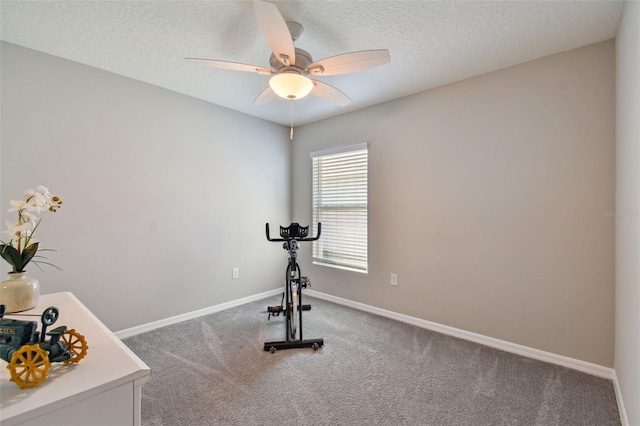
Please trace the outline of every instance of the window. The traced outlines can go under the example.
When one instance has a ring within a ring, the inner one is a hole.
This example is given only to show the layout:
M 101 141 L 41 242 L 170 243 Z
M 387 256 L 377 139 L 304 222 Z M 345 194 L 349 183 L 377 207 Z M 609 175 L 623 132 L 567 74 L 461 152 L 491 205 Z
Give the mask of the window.
M 313 226 L 315 235 L 318 221 L 322 223 L 322 231 L 321 238 L 313 243 L 313 263 L 347 269 L 366 273 L 368 265 L 367 250 L 367 210 L 368 152 L 366 143 L 342 148 L 310 153 L 313 163 Z

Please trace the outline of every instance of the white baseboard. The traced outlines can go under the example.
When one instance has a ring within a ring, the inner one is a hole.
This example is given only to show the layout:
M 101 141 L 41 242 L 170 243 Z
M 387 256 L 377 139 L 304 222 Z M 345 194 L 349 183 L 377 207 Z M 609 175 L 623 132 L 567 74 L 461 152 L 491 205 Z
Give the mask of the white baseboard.
M 615 371 L 611 368 L 556 354 L 525 346 L 494 338 L 444 325 L 372 306 L 312 290 L 306 290 L 305 294 L 314 297 L 385 317 L 444 334 L 470 341 L 530 358 L 566 367 L 600 377 L 615 380 Z
M 618 409 L 622 426 L 629 426 L 629 423 L 624 404 L 622 397 L 622 393 L 618 381 L 617 374 L 614 370 L 614 377 L 613 381 L 616 398 L 618 406 Z
M 235 300 L 179 315 L 130 328 L 121 330 L 114 333 L 115 336 L 122 339 L 163 327 L 181 322 L 228 309 L 268 297 L 277 295 L 283 293 L 280 288 Z

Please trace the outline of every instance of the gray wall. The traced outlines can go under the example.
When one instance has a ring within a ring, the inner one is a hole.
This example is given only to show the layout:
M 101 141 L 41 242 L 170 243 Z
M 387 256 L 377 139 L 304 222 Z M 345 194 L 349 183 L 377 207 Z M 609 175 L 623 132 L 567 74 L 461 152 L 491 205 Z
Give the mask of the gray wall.
M 264 222 L 284 223 L 290 219 L 290 140 L 284 127 L 107 72 L 4 43 L 1 47 L 2 108 L 1 113 L 1 210 L 3 231 L 9 199 L 20 199 L 24 190 L 42 184 L 61 196 L 65 204 L 57 214 L 45 216 L 37 235 L 44 246 L 58 250 L 48 256 L 63 272 L 48 267 L 43 274 L 32 264 L 28 271 L 40 280 L 42 294 L 70 290 L 113 330 L 119 330 L 273 289 L 280 285 L 284 254 L 264 238 Z M 240 279 L 231 281 L 231 267 L 240 267 Z
M 369 274 L 363 274 L 311 265 L 309 248 L 302 249 L 302 268 L 312 279 L 314 290 L 420 318 L 609 367 L 613 365 L 614 299 L 614 219 L 605 215 L 605 210 L 614 210 L 614 41 L 608 41 L 559 54 L 298 128 L 293 146 L 293 219 L 305 224 L 311 220 L 311 151 L 363 142 L 369 142 Z M 399 287 L 389 286 L 390 272 L 399 274 Z
M 119 76 L 2 43 L 1 209 L 3 220 L 9 199 L 18 198 L 24 189 L 43 183 L 65 199 L 64 208 L 54 216 L 46 216 L 38 235 L 45 246 L 59 250 L 49 257 L 65 271 L 30 269 L 41 281 L 43 292 L 72 291 L 112 329 L 122 329 L 276 288 L 280 283 L 283 254 L 263 239 L 263 222 L 286 223 L 292 218 L 302 223 L 310 222 L 310 151 L 367 141 L 370 146 L 370 272 L 366 275 L 310 265 L 310 247 L 302 248 L 303 269 L 312 279 L 316 290 L 451 326 L 607 366 L 613 366 L 614 268 L 614 219 L 603 213 L 614 208 L 614 43 L 609 41 L 513 67 L 296 129 L 292 155 L 285 128 Z M 241 267 L 241 280 L 231 281 L 231 267 Z M 399 287 L 388 286 L 391 272 L 399 274 Z
M 640 425 L 640 342 L 640 219 L 638 215 L 640 211 L 640 2 L 625 2 L 623 14 L 616 40 L 616 91 L 617 95 L 616 112 L 616 211 L 619 215 L 616 219 L 616 320 L 615 343 L 615 367 L 625 407 L 630 425 Z

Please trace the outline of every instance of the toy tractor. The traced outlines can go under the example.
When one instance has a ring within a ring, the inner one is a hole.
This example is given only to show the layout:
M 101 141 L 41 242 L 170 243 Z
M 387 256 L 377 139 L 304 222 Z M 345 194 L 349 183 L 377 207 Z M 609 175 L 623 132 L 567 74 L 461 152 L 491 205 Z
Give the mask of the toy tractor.
M 0 358 L 8 362 L 7 368 L 10 372 L 11 380 L 23 389 L 37 386 L 46 380 L 52 362 L 77 363 L 86 356 L 88 348 L 85 338 L 73 329 L 68 330 L 66 326 L 60 326 L 48 332 L 47 327 L 52 325 L 58 320 L 59 310 L 53 306 L 45 309 L 41 316 L 41 331 L 37 331 L 37 322 L 4 318 L 5 306 L 0 304 Z M 38 316 L 27 314 L 10 314 L 14 316 Z

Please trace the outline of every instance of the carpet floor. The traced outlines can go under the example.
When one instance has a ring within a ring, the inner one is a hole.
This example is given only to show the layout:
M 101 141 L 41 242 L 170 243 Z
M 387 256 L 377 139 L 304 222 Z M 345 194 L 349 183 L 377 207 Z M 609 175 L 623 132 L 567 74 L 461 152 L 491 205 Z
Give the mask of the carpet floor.
M 277 351 L 273 354 L 263 351 L 263 342 L 284 339 L 284 317 L 280 316 L 267 321 L 266 306 L 279 304 L 281 297 L 272 297 L 127 338 L 123 340 L 152 370 L 151 380 L 142 389 L 142 426 L 257 425 L 286 423 L 292 425 L 372 425 L 479 426 L 488 425 L 521 426 L 621 425 L 612 381 L 491 348 L 322 300 L 305 296 L 304 303 L 312 304 L 312 310 L 303 314 L 305 338 L 324 338 L 324 347 L 316 351 L 308 348 Z

